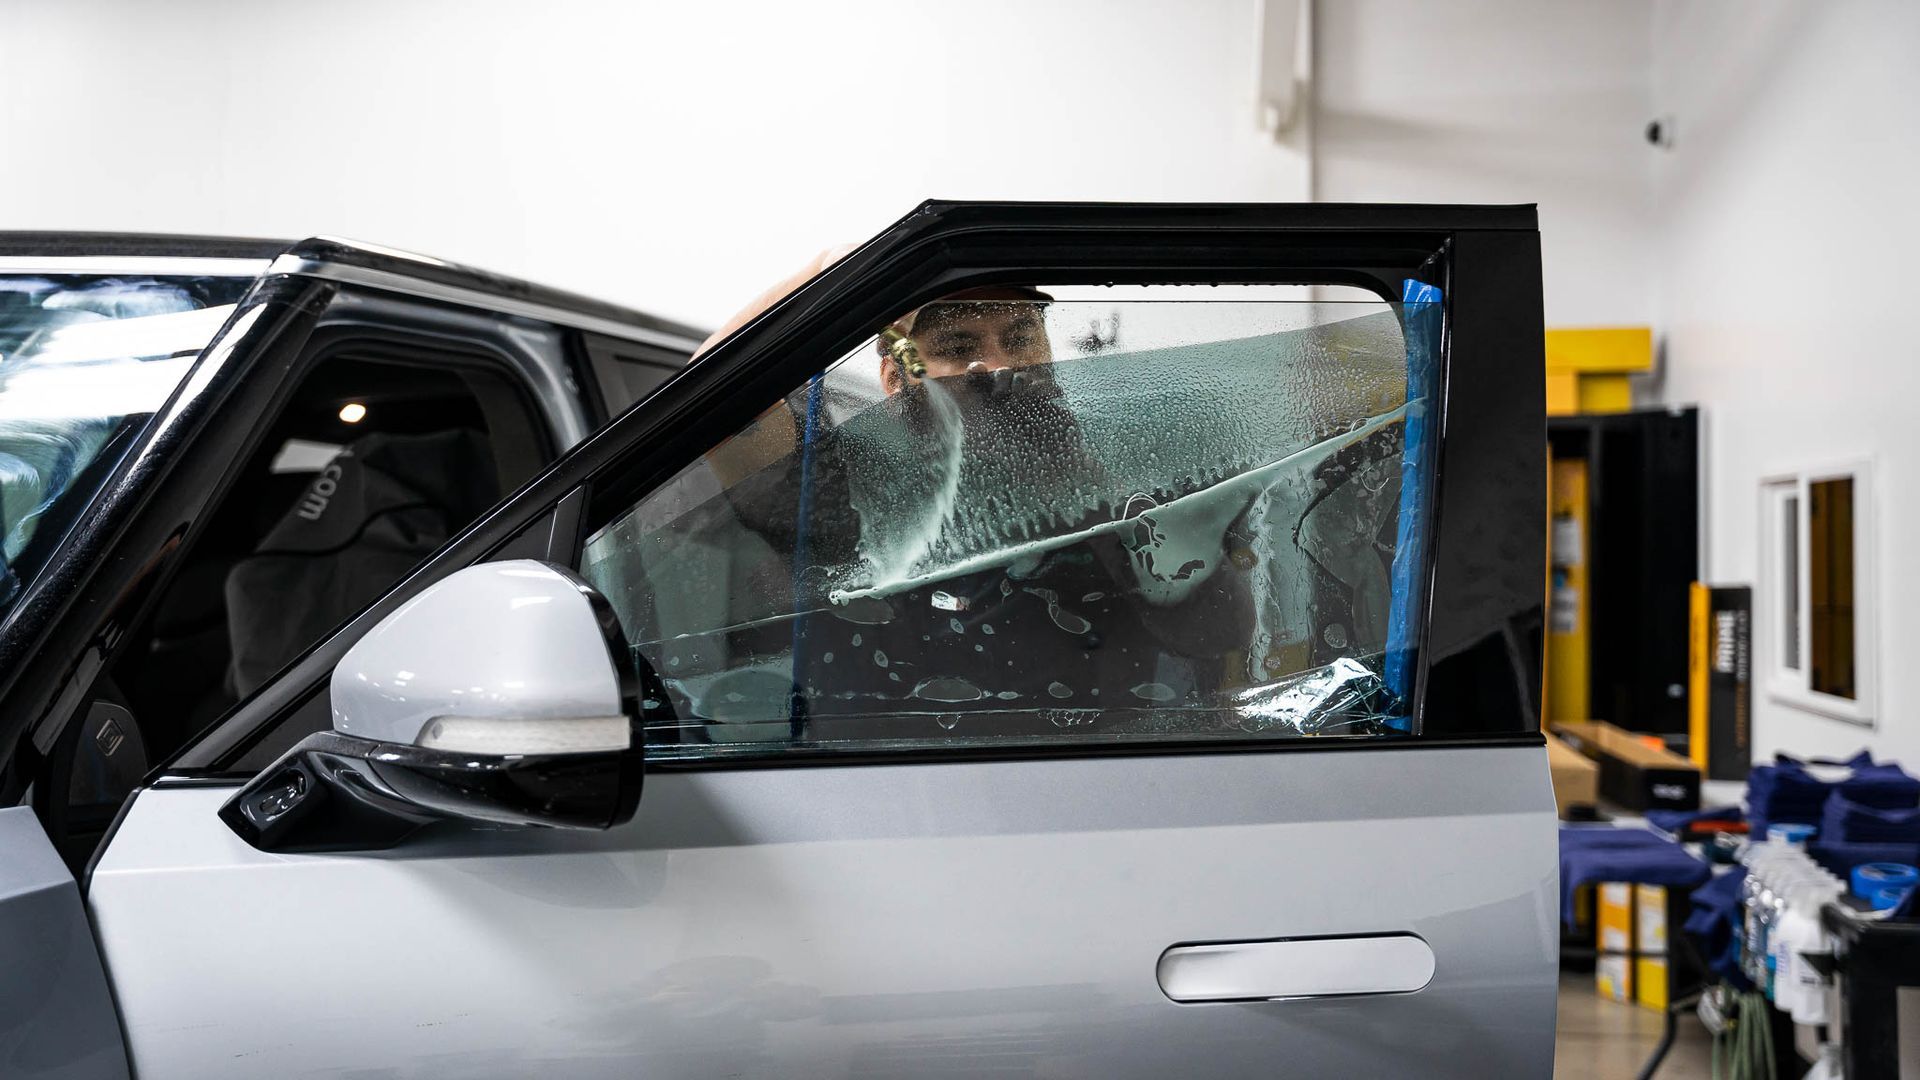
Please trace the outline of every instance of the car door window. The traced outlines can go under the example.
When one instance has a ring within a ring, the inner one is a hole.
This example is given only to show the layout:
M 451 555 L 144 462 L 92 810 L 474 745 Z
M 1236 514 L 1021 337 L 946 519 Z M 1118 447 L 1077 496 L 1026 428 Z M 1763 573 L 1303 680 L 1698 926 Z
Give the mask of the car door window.
M 1210 300 L 1206 289 L 1135 290 L 1000 288 L 976 290 L 906 313 L 588 538 L 581 569 L 615 606 L 649 690 L 649 753 L 659 758 L 754 757 L 796 746 L 863 751 L 981 744 L 1075 744 L 1408 733 L 1431 463 L 1425 414 L 1435 395 L 1439 293 L 1415 284 L 1405 299 L 1316 299 L 1307 290 L 1270 287 Z
M 592 383 L 608 416 L 618 415 L 634 403 L 646 397 L 685 365 L 688 354 L 661 346 L 582 332 L 582 347 Z
M 386 590 L 454 534 L 551 460 L 558 448 L 523 384 L 504 364 L 477 352 L 432 348 L 361 335 L 316 347 L 284 405 L 209 517 L 162 596 L 94 689 L 95 699 L 68 740 L 66 827 L 82 839 L 103 824 L 152 761 L 161 759 Z

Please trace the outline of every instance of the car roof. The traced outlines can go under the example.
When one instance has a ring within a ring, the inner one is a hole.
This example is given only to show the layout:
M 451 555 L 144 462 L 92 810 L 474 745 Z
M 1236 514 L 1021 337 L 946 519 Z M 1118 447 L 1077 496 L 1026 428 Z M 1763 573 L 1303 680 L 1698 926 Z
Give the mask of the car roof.
M 36 257 L 67 259 L 94 257 L 260 259 L 272 259 L 290 246 L 290 241 L 273 239 L 160 234 L 71 231 L 20 231 L 0 230 L 0 254 L 10 262 Z
M 276 272 L 384 289 L 451 303 L 495 309 L 657 345 L 680 352 L 691 352 L 708 334 L 703 329 L 591 297 L 452 262 L 371 243 L 326 236 L 297 240 L 164 234 L 67 231 L 0 231 L 0 271 L 12 269 L 204 274 L 253 277 Z

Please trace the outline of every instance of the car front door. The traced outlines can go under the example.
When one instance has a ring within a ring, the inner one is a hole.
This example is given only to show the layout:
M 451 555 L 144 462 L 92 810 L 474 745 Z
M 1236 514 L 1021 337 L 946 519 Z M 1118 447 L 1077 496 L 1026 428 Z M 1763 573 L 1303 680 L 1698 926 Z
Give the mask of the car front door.
M 1539 244 L 1531 208 L 927 204 L 760 317 L 573 452 L 200 739 L 137 794 L 98 856 L 85 890 L 134 1070 L 143 1077 L 333 1074 L 361 1070 L 408 1076 L 859 1075 L 1545 1075 L 1551 1070 L 1556 952 L 1553 808 L 1537 717 L 1544 526 Z M 237 788 L 325 718 L 326 680 L 344 650 L 427 585 L 470 563 L 527 556 L 576 570 L 617 612 L 641 686 L 648 781 L 632 821 L 589 833 L 442 822 L 391 845 L 324 852 L 256 850 L 218 816 Z

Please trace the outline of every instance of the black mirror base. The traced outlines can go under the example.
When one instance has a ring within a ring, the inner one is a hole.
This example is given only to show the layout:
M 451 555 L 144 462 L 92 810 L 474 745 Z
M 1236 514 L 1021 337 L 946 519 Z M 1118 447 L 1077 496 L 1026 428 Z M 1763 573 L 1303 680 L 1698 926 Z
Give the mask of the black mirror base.
M 381 849 L 393 846 L 420 827 L 437 820 L 459 819 L 499 824 L 603 830 L 632 819 L 644 777 L 639 746 L 624 752 L 554 755 L 476 755 L 377 742 L 331 732 L 312 734 L 249 782 L 219 810 L 222 820 L 253 847 L 273 852 L 310 852 Z

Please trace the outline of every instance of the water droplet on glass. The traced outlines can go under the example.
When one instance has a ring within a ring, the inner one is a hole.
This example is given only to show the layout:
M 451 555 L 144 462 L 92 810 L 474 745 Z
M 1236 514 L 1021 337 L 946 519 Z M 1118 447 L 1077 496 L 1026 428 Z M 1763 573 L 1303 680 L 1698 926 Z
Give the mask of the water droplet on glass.
M 888 672 L 889 681 L 898 682 L 902 681 L 900 675 L 896 672 Z
M 677 668 L 681 663 L 681 659 L 677 656 L 670 656 L 668 660 L 668 666 L 671 668 Z
M 1017 700 L 1020 696 L 1017 692 L 1009 691 L 1001 691 L 995 695 L 998 699 L 1005 700 Z
M 889 667 L 889 659 L 883 650 L 875 650 L 872 658 L 875 665 L 882 668 Z
M 950 703 L 975 701 L 985 697 L 986 693 L 963 678 L 942 676 L 923 680 L 912 689 L 910 696 L 926 700 Z
M 957 634 L 964 634 L 965 630 L 964 626 L 958 618 L 950 618 L 949 623 L 950 629 Z
M 823 653 L 822 662 L 830 664 L 834 659 L 834 655 L 831 651 Z
M 943 729 L 952 730 L 957 724 L 959 718 L 958 714 L 946 713 L 936 715 L 935 720 Z
M 862 636 L 856 632 L 851 638 L 851 645 L 858 648 L 862 643 Z
M 992 625 L 983 623 L 981 626 L 981 632 L 986 635 L 993 635 L 995 631 Z
M 1056 698 L 1064 699 L 1072 696 L 1073 691 L 1066 685 L 1058 681 L 1054 681 L 1049 684 L 1048 689 L 1049 694 Z
M 860 624 L 877 625 L 889 623 L 894 618 L 894 611 L 885 599 L 877 597 L 865 596 L 852 598 L 832 608 L 833 614 L 846 621 Z
M 1346 629 L 1342 623 L 1330 623 L 1323 629 L 1322 636 L 1328 646 L 1337 649 L 1344 649 L 1348 644 L 1348 637 Z
M 1156 702 L 1165 702 L 1174 700 L 1177 694 L 1171 687 L 1161 683 L 1152 682 L 1137 685 L 1131 688 L 1130 692 L 1136 697 L 1144 700 Z

